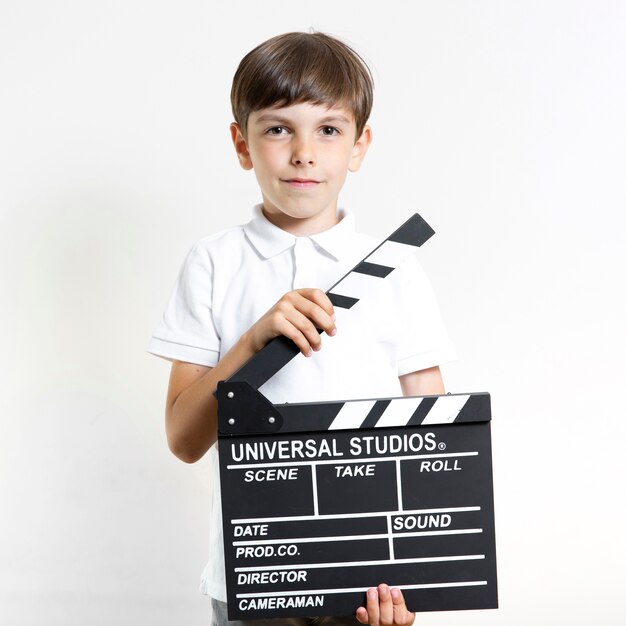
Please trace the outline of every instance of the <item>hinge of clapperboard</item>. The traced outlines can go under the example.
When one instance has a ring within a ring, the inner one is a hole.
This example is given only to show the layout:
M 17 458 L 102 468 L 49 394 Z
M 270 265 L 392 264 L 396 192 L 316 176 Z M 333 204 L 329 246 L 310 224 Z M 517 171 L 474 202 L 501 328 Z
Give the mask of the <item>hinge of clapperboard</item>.
M 273 404 L 259 391 L 260 387 L 298 354 L 299 350 L 291 340 L 281 336 L 272 340 L 227 380 L 219 382 L 216 394 L 218 402 L 218 429 L 221 435 L 246 435 L 279 433 L 287 419 L 289 432 L 362 428 L 396 427 L 483 421 L 489 421 L 491 417 L 489 393 L 451 394 L 437 396 L 386 398 L 306 403 Z M 426 242 L 435 232 L 419 214 L 415 214 L 326 292 L 334 307 L 349 309 L 359 301 L 357 293 L 367 293 L 411 255 L 415 248 Z

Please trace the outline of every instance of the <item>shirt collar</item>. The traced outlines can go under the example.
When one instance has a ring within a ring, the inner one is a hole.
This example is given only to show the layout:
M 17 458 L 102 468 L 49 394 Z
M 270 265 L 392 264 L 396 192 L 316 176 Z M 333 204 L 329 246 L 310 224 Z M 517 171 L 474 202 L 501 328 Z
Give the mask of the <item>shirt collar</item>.
M 316 234 L 310 237 L 317 245 L 332 256 L 337 260 L 342 259 L 350 249 L 349 242 L 355 231 L 355 218 L 352 213 L 342 208 L 338 208 L 338 214 L 339 222 L 329 229 Z
M 279 228 L 267 220 L 262 212 L 262 205 L 260 204 L 254 206 L 254 219 L 244 225 L 244 231 L 247 237 L 254 247 L 264 258 L 269 258 L 276 255 L 293 246 L 296 240 L 295 236 Z
M 265 258 L 269 258 L 279 254 L 293 246 L 297 237 L 279 228 L 267 220 L 262 212 L 262 204 L 254 206 L 254 219 L 244 225 L 244 231 L 248 239 L 259 253 Z M 354 233 L 355 227 L 354 215 L 344 209 L 338 209 L 338 216 L 341 220 L 329 229 L 309 237 L 316 245 L 338 260 L 345 254 L 347 247 L 347 239 Z

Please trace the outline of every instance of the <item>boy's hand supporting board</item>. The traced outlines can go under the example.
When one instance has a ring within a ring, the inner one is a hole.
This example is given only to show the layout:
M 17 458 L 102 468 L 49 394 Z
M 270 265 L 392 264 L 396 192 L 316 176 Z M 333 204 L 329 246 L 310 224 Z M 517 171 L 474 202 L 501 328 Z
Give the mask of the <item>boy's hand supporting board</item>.
M 366 607 L 358 607 L 356 614 L 357 620 L 362 624 L 368 624 L 371 626 L 410 626 L 414 623 L 415 615 L 407 609 L 402 593 L 398 588 L 391 588 L 385 584 L 381 584 L 376 588 L 370 588 L 367 592 L 367 598 Z
M 327 295 L 319 289 L 298 289 L 287 293 L 245 333 L 243 338 L 250 343 L 256 353 L 272 339 L 280 335 L 284 335 L 293 341 L 305 356 L 310 356 L 313 351 L 318 351 L 321 347 L 321 340 L 318 329 L 324 330 L 330 337 L 336 333 L 333 305 Z

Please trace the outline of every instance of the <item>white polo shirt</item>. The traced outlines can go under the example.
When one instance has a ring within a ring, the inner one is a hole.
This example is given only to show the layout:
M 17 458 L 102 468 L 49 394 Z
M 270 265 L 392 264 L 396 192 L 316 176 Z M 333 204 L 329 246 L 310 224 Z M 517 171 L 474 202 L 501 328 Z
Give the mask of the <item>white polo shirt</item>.
M 149 352 L 162 357 L 211 367 L 236 343 L 242 334 L 287 292 L 298 288 L 313 287 L 326 291 L 374 249 L 381 242 L 367 235 L 356 233 L 354 216 L 343 210 L 338 211 L 339 223 L 328 230 L 308 237 L 297 237 L 274 226 L 262 214 L 261 205 L 256 205 L 254 220 L 202 239 L 192 249 L 185 260 L 163 317 L 149 343 Z M 299 355 L 259 389 L 274 403 L 402 396 L 398 376 L 442 364 L 455 358 L 454 350 L 443 325 L 432 289 L 415 254 L 380 282 L 380 287 L 360 300 L 349 310 L 335 308 L 337 333 L 334 337 L 322 336 L 322 349 L 308 358 Z M 201 590 L 219 600 L 226 601 L 220 494 L 216 445 L 209 452 L 214 486 L 212 497 L 210 529 L 210 557 L 202 578 Z

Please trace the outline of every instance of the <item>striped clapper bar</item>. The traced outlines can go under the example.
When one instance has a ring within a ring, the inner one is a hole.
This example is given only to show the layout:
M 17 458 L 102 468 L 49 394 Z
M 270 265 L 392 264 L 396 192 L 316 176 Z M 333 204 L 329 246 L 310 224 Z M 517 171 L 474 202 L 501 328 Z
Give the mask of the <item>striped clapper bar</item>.
M 402 588 L 409 609 L 419 611 L 497 608 L 497 590 L 490 433 L 490 396 L 486 393 L 272 405 L 257 389 L 299 352 L 291 342 L 281 337 L 272 341 L 227 381 L 218 383 L 218 439 L 229 620 L 301 616 L 351 615 L 365 602 L 365 590 L 382 582 Z M 382 280 L 416 247 L 428 239 L 434 231 L 416 214 L 327 292 L 336 307 L 351 308 L 358 300 L 366 281 Z

